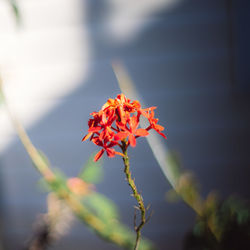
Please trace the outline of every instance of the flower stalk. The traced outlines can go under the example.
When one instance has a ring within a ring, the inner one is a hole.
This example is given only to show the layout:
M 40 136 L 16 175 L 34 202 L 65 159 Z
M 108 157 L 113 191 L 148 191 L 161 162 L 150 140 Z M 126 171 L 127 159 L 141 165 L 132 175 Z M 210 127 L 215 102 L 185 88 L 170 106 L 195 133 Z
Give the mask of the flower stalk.
M 134 250 L 136 250 L 138 249 L 141 236 L 141 230 L 144 225 L 145 225 L 146 221 L 146 211 L 142 196 L 141 195 L 138 191 L 136 186 L 135 183 L 134 179 L 132 179 L 131 174 L 130 168 L 129 159 L 127 152 L 127 144 L 124 140 L 122 143 L 122 148 L 121 146 L 124 156 L 123 155 L 124 168 L 124 172 L 126 176 L 126 179 L 128 183 L 132 190 L 134 196 L 139 206 L 139 209 L 141 213 L 141 221 L 139 225 L 137 227 L 136 224 L 136 220 L 134 223 L 134 229 L 136 233 L 136 240 Z
M 147 137 L 150 130 L 154 130 L 159 134 L 166 139 L 164 132 L 163 134 L 164 127 L 158 124 L 158 120 L 155 116 L 155 111 L 156 107 L 142 108 L 140 102 L 136 100 L 132 101 L 123 94 L 121 93 L 114 99 L 108 99 L 107 101 L 98 112 L 92 112 L 91 114 L 92 118 L 89 119 L 88 124 L 89 128 L 87 134 L 83 137 L 82 142 L 88 139 L 98 146 L 102 148 L 95 156 L 94 161 L 98 161 L 106 151 L 107 156 L 111 158 L 116 155 L 120 155 L 123 157 L 124 167 L 124 171 L 128 183 L 138 204 L 138 209 L 140 210 L 141 216 L 140 224 L 136 226 L 136 214 L 135 212 L 134 225 L 134 229 L 136 233 L 136 240 L 134 250 L 138 250 L 141 237 L 141 230 L 146 222 L 146 211 L 141 194 L 138 191 L 135 184 L 134 179 L 132 179 L 130 170 L 129 159 L 127 152 L 128 146 L 135 147 L 137 143 L 137 139 L 141 137 Z M 142 117 L 146 119 L 148 123 L 144 128 L 139 128 L 140 120 Z M 123 151 L 119 152 L 113 148 L 117 146 Z
M 193 180 L 185 185 L 183 185 L 183 180 L 187 179 L 185 173 L 179 173 L 177 178 L 176 175 L 176 169 L 180 169 L 177 163 L 173 161 L 172 156 L 167 147 L 155 134 L 151 134 L 151 136 L 146 138 L 155 158 L 168 182 L 169 182 L 178 195 L 182 198 L 184 202 L 190 206 L 196 213 L 200 217 L 202 217 L 204 213 L 205 202 L 199 192 L 197 188 L 194 184 L 194 180 Z M 115 74 L 121 91 L 128 96 L 134 99 L 140 100 L 141 104 L 143 101 L 138 92 L 124 65 L 120 62 L 114 62 L 112 65 Z M 210 230 L 217 240 L 219 242 L 219 234 L 216 229 L 216 225 L 214 225 L 211 221 L 207 223 Z M 190 186 L 193 190 L 192 191 L 195 195 L 191 200 L 186 191 Z M 140 124 L 145 125 L 147 120 L 143 116 Z M 158 130 L 157 133 L 162 132 Z

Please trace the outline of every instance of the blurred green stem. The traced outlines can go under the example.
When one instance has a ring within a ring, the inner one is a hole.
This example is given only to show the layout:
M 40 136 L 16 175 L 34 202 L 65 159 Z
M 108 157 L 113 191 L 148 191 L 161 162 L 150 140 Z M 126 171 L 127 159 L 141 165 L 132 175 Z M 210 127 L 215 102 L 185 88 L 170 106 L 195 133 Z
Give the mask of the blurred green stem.
M 65 189 L 61 189 L 54 193 L 68 205 L 76 215 L 79 218 L 84 221 L 86 225 L 93 229 L 96 233 L 98 235 L 105 240 L 113 243 L 117 245 L 126 249 L 131 249 L 132 245 L 131 242 L 132 238 L 129 239 L 123 235 L 124 234 L 115 230 L 110 226 L 106 224 L 99 218 L 87 209 L 83 204 L 79 198 L 72 193 Z M 0 78 L 0 92 L 7 111 L 22 143 L 28 153 L 36 168 L 44 178 L 47 183 L 50 184 L 57 180 L 57 177 L 54 173 L 50 168 L 50 167 L 44 160 L 38 151 L 34 146 L 30 140 L 23 127 L 11 112 L 2 89 L 2 84 Z
M 15 17 L 16 21 L 17 24 L 20 25 L 21 19 L 21 17 L 19 7 L 16 0 L 7 0 L 9 4 L 11 7 L 13 13 Z

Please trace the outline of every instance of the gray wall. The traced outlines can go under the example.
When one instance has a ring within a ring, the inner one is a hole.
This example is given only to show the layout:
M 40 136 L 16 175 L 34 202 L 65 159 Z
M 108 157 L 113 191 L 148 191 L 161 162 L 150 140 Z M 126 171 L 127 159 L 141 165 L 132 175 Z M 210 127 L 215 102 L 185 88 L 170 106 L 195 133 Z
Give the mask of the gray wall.
M 90 143 L 82 143 L 81 138 L 86 132 L 89 113 L 100 108 L 109 97 L 114 97 L 120 92 L 110 63 L 113 58 L 120 58 L 127 67 L 141 95 L 149 106 L 158 105 L 156 114 L 167 129 L 168 140 L 163 142 L 172 150 L 178 152 L 184 167 L 194 172 L 201 184 L 204 197 L 211 190 L 217 189 L 223 198 L 235 192 L 246 198 L 250 197 L 248 186 L 249 176 L 249 143 L 250 135 L 249 122 L 249 84 L 248 58 L 244 53 L 245 49 L 249 52 L 246 41 L 246 29 L 242 29 L 249 20 L 246 10 L 249 5 L 248 1 L 238 1 L 198 0 L 188 0 L 178 3 L 174 8 L 157 12 L 136 39 L 125 45 L 118 45 L 107 38 L 103 21 L 108 8 L 103 0 L 88 1 L 89 12 L 88 27 L 94 54 L 90 62 L 91 72 L 85 84 L 73 93 L 62 98 L 61 105 L 52 111 L 41 121 L 28 130 L 34 144 L 45 152 L 54 166 L 59 167 L 69 175 L 74 177 L 88 157 L 96 148 Z M 17 249 L 27 238 L 32 228 L 32 224 L 38 214 L 44 212 L 46 195 L 35 188 L 39 176 L 32 167 L 29 159 L 17 138 L 1 156 L 1 164 L 4 168 L 1 179 L 6 249 Z M 145 141 L 141 139 L 134 150 L 130 150 L 132 170 L 146 203 L 151 203 L 155 213 L 142 233 L 154 241 L 160 249 L 181 250 L 183 237 L 193 224 L 195 216 L 194 212 L 186 205 L 182 203 L 173 204 L 165 202 L 165 194 L 170 188 Z M 114 200 L 120 207 L 123 222 L 132 227 L 133 208 L 134 200 L 129 197 L 130 190 L 124 180 L 121 158 L 104 159 L 105 176 L 104 181 L 96 186 L 98 190 Z M 104 243 L 77 221 L 72 230 L 52 249 L 117 249 L 113 245 Z

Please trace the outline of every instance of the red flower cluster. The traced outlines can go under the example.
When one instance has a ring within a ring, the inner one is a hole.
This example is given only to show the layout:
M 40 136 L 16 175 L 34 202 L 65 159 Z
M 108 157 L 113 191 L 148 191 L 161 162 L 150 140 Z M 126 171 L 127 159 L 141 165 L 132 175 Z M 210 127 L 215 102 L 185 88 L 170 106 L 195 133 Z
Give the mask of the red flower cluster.
M 125 97 L 124 94 L 119 94 L 116 99 L 110 99 L 105 103 L 100 111 L 91 113 L 93 118 L 89 119 L 88 124 L 89 127 L 87 135 L 83 137 L 82 142 L 88 139 L 98 146 L 103 148 L 95 155 L 94 161 L 98 161 L 106 150 L 108 157 L 113 157 L 117 154 L 124 156 L 122 153 L 115 151 L 113 147 L 117 145 L 121 147 L 120 141 L 126 141 L 127 145 L 136 146 L 136 138 L 140 137 L 144 137 L 149 135 L 149 130 L 153 129 L 165 138 L 167 137 L 161 132 L 165 129 L 157 123 L 158 119 L 154 118 L 154 110 L 157 107 L 152 107 L 144 109 L 141 108 L 139 101 L 135 101 L 131 102 L 131 100 Z M 147 118 L 149 123 L 148 127 L 144 129 L 142 128 L 138 128 L 141 115 Z

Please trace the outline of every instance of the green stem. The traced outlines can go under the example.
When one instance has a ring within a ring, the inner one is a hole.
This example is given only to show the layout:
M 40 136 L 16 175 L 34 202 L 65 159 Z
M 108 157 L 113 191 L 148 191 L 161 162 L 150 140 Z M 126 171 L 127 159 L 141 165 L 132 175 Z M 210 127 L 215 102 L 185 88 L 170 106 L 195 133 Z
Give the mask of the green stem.
M 146 221 L 146 210 L 144 204 L 143 199 L 141 195 L 138 191 L 134 181 L 134 179 L 132 179 L 130 169 L 129 158 L 127 152 L 127 144 L 126 142 L 122 142 L 122 148 L 121 146 L 124 155 L 123 159 L 124 163 L 124 172 L 126 176 L 127 181 L 132 190 L 133 194 L 133 195 L 137 201 L 141 214 L 141 221 L 139 225 L 134 227 L 136 234 L 136 241 L 135 245 L 134 250 L 137 250 L 139 246 L 139 244 L 141 237 L 141 230 L 144 225 L 145 225 Z

